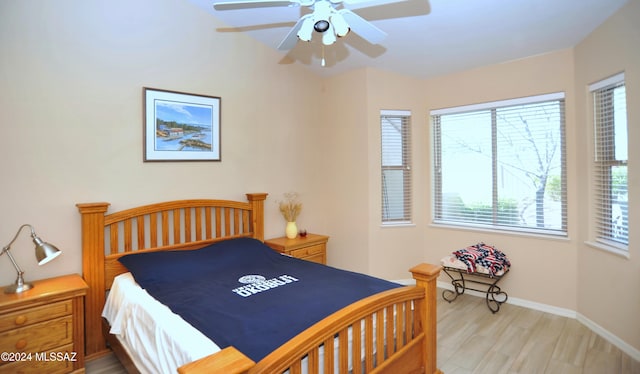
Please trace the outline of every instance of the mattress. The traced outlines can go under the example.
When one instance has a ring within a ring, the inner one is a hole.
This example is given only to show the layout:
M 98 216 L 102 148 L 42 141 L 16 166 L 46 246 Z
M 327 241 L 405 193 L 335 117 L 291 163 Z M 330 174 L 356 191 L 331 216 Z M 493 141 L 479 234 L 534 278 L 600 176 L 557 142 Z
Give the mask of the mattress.
M 380 292 L 396 288 L 401 285 L 381 279 L 282 255 L 258 240 L 250 238 L 238 238 L 215 243 L 196 250 L 156 251 L 122 256 L 118 259 L 131 273 L 136 282 L 153 297 L 221 347 L 233 346 L 256 363 L 297 335 L 333 313 L 357 301 Z
M 183 319 L 150 295 L 136 283 L 131 273 L 127 272 L 119 275 L 115 278 L 105 304 L 102 315 L 110 324 L 110 333 L 115 335 L 141 373 L 176 373 L 178 367 L 222 350 L 215 343 Z M 322 347 L 319 351 L 320 372 L 323 372 L 323 361 L 324 351 Z M 309 373 L 306 357 L 302 363 L 302 373 Z M 334 342 L 334 355 L 338 355 L 339 343 L 337 338 Z M 352 334 L 349 328 L 349 345 L 352 345 Z M 349 367 L 352 367 L 353 358 L 349 356 Z M 363 325 L 361 341 L 365 341 Z M 338 372 L 338 360 L 333 371 Z M 361 355 L 363 358 L 365 348 L 363 344 Z M 376 323 L 374 315 L 373 325 L 375 330 Z M 376 335 L 374 331 L 374 348 Z M 395 326 L 393 332 L 395 337 Z
M 216 344 L 172 311 L 151 296 L 134 281 L 132 274 L 127 272 L 120 275 L 115 278 L 104 307 L 102 315 L 111 325 L 110 333 L 115 335 L 127 352 L 141 373 L 176 373 L 178 367 L 221 350 Z

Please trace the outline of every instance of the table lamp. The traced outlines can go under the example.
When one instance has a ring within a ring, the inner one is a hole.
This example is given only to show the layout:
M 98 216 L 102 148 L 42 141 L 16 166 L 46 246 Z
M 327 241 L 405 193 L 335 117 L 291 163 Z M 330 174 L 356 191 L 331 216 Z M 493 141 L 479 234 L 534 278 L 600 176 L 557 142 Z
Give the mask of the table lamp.
M 35 246 L 35 254 L 39 265 L 43 265 L 47 263 L 60 255 L 62 252 L 52 244 L 42 241 L 36 234 L 33 227 L 28 224 L 23 224 L 9 244 L 2 248 L 0 255 L 1 256 L 6 253 L 15 268 L 17 272 L 17 278 L 14 284 L 5 287 L 4 292 L 8 294 L 15 293 L 20 293 L 28 290 L 34 287 L 33 284 L 25 282 L 23 277 L 24 273 L 11 254 L 10 247 L 15 241 L 24 227 L 29 227 L 31 231 L 31 235 Z

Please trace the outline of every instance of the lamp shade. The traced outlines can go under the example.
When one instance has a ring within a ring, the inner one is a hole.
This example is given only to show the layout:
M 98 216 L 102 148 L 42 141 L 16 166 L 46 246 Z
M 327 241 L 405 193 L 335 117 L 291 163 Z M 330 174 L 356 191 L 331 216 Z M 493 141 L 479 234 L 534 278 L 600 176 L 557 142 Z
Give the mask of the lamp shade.
M 38 237 L 36 236 L 32 239 L 36 246 L 35 251 L 36 257 L 39 265 L 43 265 L 49 262 L 54 259 L 62 253 L 58 248 L 53 245 L 49 243 L 44 242 Z

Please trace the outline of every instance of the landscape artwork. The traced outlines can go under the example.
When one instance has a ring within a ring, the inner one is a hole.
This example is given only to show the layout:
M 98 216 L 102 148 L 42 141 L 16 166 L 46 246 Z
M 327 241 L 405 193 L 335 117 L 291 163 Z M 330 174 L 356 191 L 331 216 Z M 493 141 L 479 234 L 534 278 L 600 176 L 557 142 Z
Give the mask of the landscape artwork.
M 144 136 L 144 161 L 220 161 L 220 97 L 191 94 L 173 91 L 144 88 L 144 107 L 145 111 Z

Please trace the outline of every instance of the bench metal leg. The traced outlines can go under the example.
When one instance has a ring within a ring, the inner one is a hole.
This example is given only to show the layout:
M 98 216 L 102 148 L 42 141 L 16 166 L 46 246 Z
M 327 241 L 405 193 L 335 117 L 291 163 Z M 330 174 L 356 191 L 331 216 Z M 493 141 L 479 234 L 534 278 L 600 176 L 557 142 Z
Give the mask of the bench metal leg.
M 446 301 L 451 302 L 455 300 L 458 296 L 463 294 L 467 289 L 484 293 L 487 306 L 493 314 L 499 311 L 501 304 L 505 303 L 508 299 L 507 293 L 503 291 L 497 284 L 502 277 L 509 271 L 508 269 L 500 276 L 492 276 L 487 274 L 477 273 L 468 273 L 463 270 L 448 267 L 444 267 L 443 271 L 450 277 L 454 290 L 447 289 L 443 291 L 442 296 Z M 471 287 L 467 284 L 475 284 L 488 287 L 481 289 Z M 489 281 L 483 281 L 478 279 L 481 278 L 489 279 Z M 470 279 L 464 278 L 466 274 Z M 455 278 L 452 274 L 456 274 Z

